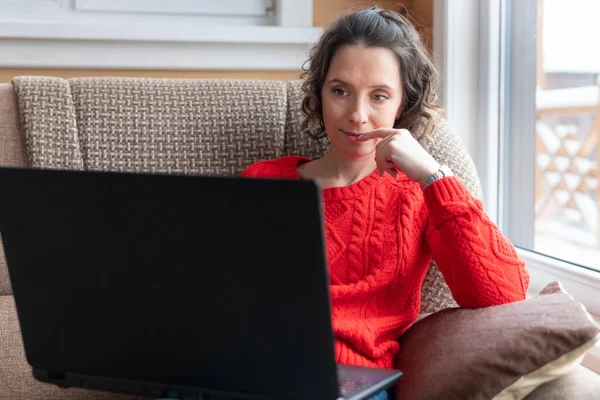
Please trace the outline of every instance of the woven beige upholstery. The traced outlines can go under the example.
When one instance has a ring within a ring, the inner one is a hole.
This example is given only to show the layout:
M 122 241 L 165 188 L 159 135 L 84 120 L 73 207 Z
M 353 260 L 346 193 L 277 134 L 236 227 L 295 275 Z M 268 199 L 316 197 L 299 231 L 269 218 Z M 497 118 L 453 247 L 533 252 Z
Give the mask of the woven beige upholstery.
M 421 145 L 442 165 L 448 165 L 460 179 L 473 196 L 481 198 L 482 190 L 475 166 L 466 149 L 455 133 L 444 119 L 440 118 L 435 122 L 434 129 L 428 135 L 424 135 L 420 141 Z M 432 261 L 423 283 L 421 294 L 421 313 L 431 313 L 445 308 L 457 306 L 436 264 Z
M 93 78 L 82 78 L 69 80 L 73 95 L 85 169 L 127 171 L 148 171 L 152 172 L 238 174 L 248 165 L 259 160 L 278 157 L 282 155 L 287 102 L 284 82 L 236 80 L 200 80 Z
M 252 162 L 282 156 L 287 105 L 285 82 L 236 80 L 186 80 L 130 78 L 78 78 L 67 81 L 57 78 L 17 77 L 13 81 L 17 92 L 23 125 L 26 134 L 31 165 L 42 167 L 119 171 L 185 173 L 237 174 Z

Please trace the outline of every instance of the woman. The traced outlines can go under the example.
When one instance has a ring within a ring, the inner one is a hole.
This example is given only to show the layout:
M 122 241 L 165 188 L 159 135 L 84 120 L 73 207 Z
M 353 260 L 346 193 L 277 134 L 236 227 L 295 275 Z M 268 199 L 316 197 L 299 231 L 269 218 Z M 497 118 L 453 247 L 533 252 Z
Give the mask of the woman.
M 311 52 L 310 65 L 303 75 L 305 129 L 315 137 L 328 137 L 331 147 L 323 157 L 315 160 L 292 156 L 256 163 L 243 172 L 242 176 L 317 179 L 323 188 L 327 251 L 331 281 L 332 315 L 337 362 L 345 364 L 392 368 L 399 349 L 398 339 L 417 318 L 420 307 L 420 289 L 431 259 L 436 262 L 460 307 L 473 308 L 485 307 L 524 299 L 529 282 L 527 273 L 513 246 L 483 212 L 482 204 L 472 196 L 447 167 L 441 166 L 418 142 L 412 134 L 433 129 L 437 119 L 435 90 L 437 73 L 417 32 L 407 19 L 396 12 L 374 8 L 343 15 L 331 25 Z

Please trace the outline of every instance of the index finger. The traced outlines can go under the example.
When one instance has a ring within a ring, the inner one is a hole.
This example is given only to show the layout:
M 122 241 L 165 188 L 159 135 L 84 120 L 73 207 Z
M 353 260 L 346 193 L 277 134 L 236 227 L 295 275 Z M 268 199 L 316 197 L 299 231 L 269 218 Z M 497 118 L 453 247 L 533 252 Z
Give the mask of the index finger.
M 378 138 L 385 138 L 398 132 L 396 129 L 390 128 L 377 128 L 377 129 L 364 133 L 357 137 L 356 140 L 361 141 L 363 141 Z

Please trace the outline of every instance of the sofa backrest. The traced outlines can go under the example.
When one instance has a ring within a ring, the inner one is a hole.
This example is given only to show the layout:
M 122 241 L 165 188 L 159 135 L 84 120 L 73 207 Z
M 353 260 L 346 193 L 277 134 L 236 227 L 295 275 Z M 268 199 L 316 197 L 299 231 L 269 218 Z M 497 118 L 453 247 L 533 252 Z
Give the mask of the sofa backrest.
M 49 77 L 18 77 L 13 81 L 21 106 L 21 118 L 27 138 L 31 164 L 40 167 L 139 172 L 239 174 L 245 167 L 257 161 L 279 157 L 285 154 L 303 154 L 319 156 L 325 147 L 302 134 L 296 121 L 301 117 L 300 110 L 289 105 L 298 101 L 301 95 L 299 86 L 282 81 L 121 78 L 76 78 L 68 80 Z
M 148 172 L 239 174 L 244 168 L 257 161 L 293 154 L 317 158 L 325 152 L 328 143 L 315 141 L 300 130 L 302 93 L 300 81 L 285 82 L 279 81 L 132 78 L 76 78 L 67 80 L 51 77 L 17 77 L 12 81 L 18 101 L 22 134 L 25 139 L 29 165 L 37 167 L 96 170 Z M 434 130 L 420 142 L 441 163 L 449 165 L 474 195 L 480 196 L 480 186 L 473 163 L 464 147 L 443 119 L 438 119 Z M 455 304 L 437 267 L 432 263 L 422 288 L 422 312 L 432 312 Z M 0 280 L 5 269 L 0 260 Z M 0 291 L 8 283 L 0 281 Z

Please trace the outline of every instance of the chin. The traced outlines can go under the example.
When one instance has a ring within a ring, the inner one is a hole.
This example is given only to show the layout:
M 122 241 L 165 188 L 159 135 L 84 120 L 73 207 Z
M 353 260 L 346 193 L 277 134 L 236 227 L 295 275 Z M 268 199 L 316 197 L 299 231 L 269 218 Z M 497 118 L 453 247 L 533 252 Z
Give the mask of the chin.
M 369 156 L 372 157 L 374 156 L 375 148 L 369 146 L 369 148 L 353 148 L 349 149 L 347 148 L 343 149 L 342 154 L 344 154 L 346 157 L 354 159 L 358 159 Z

